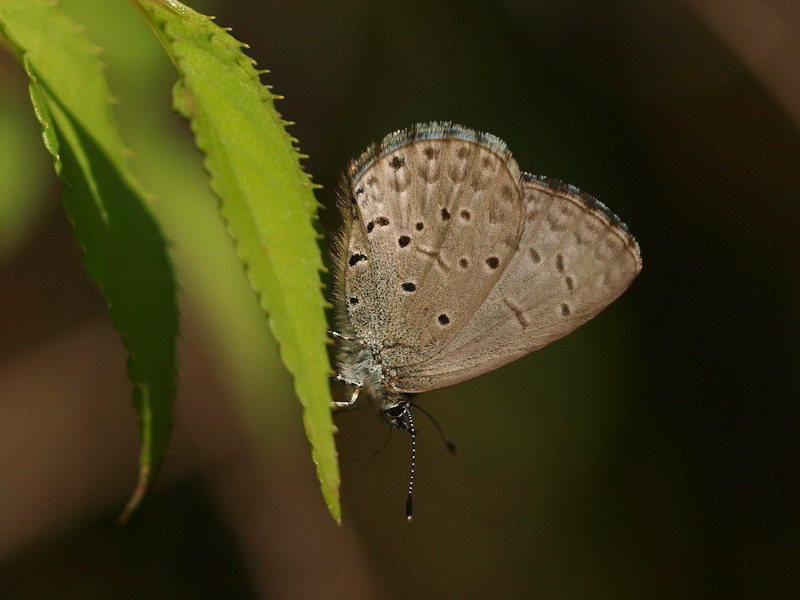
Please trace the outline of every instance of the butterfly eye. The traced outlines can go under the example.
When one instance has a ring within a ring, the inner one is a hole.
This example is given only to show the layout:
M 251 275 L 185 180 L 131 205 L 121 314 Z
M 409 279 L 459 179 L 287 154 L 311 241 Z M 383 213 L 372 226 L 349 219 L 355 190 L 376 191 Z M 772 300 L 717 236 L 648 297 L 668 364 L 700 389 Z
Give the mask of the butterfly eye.
M 402 417 L 405 411 L 405 404 L 399 404 L 385 410 L 384 413 L 389 417 L 393 419 L 398 419 Z
M 410 424 L 410 413 L 406 402 L 401 402 L 398 404 L 382 411 L 388 423 L 393 427 L 413 434 L 413 428 Z

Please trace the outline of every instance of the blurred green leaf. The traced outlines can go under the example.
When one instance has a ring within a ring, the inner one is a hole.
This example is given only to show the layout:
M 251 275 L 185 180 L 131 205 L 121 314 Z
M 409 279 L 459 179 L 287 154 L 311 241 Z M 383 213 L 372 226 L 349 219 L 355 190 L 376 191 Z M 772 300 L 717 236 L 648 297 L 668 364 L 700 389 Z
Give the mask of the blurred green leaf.
M 281 350 L 282 360 L 294 377 L 296 391 L 304 407 L 304 420 L 324 498 L 332 515 L 339 522 L 341 513 L 338 496 L 339 478 L 331 419 L 325 307 L 319 275 L 323 267 L 313 222 L 317 206 L 311 181 L 300 165 L 301 156 L 274 106 L 275 97 L 261 83 L 251 60 L 241 52 L 243 45 L 205 17 L 174 1 L 139 0 L 139 5 L 182 76 L 174 91 L 175 107 L 190 120 L 197 144 L 206 156 L 206 166 L 212 177 L 212 187 L 221 199 L 221 211 L 236 244 L 238 254 L 246 266 L 249 280 L 259 296 Z
M 139 416 L 142 445 L 138 486 L 122 516 L 129 516 L 153 482 L 164 460 L 173 422 L 175 387 L 175 338 L 179 329 L 175 286 L 165 240 L 127 166 L 124 149 L 112 118 L 109 91 L 103 75 L 97 49 L 74 23 L 51 3 L 34 0 L 22 3 L 11 0 L 0 0 L 0 28 L 28 74 L 34 109 L 42 125 L 45 144 L 55 160 L 56 171 L 65 183 L 64 204 L 89 277 L 99 286 L 109 306 L 110 317 L 129 355 L 128 370 L 133 386 L 133 401 Z
M 46 167 L 46 153 L 42 152 L 36 131 L 38 126 L 30 112 L 30 103 L 22 88 L 8 85 L 0 93 L 0 163 L 3 173 L 14 175 L 0 177 L 0 263 L 6 260 L 24 243 L 48 206 L 46 190 L 51 181 L 41 175 L 42 169 Z

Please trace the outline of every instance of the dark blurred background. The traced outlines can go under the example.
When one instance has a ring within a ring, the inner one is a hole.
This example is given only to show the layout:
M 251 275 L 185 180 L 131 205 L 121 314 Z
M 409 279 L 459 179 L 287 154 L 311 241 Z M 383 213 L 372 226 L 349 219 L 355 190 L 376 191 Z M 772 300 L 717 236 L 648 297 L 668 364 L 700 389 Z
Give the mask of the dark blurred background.
M 336 230 L 335 188 L 346 161 L 391 130 L 432 119 L 450 120 L 493 133 L 508 142 L 523 170 L 568 180 L 606 203 L 624 219 L 641 244 L 645 269 L 629 291 L 596 320 L 550 347 L 482 378 L 420 398 L 461 448 L 457 457 L 448 455 L 431 424 L 421 421 L 414 523 L 406 524 L 403 513 L 410 446 L 397 434 L 383 453 L 369 460 L 342 460 L 344 526 L 335 526 L 322 503 L 289 379 L 277 361 L 268 329 L 231 250 L 185 122 L 168 110 L 175 71 L 131 3 L 60 2 L 102 48 L 124 138 L 133 150 L 132 166 L 155 197 L 154 208 L 172 240 L 182 295 L 181 384 L 174 447 L 157 489 L 126 527 L 114 520 L 134 484 L 138 443 L 122 351 L 98 293 L 85 278 L 60 202 L 60 192 L 28 103 L 22 71 L 8 54 L 0 55 L 0 457 L 0 598 L 292 598 L 795 598 L 798 590 L 798 306 L 800 151 L 800 9 L 795 1 L 431 1 L 206 1 L 193 4 L 246 43 L 277 93 L 318 184 L 324 230 Z M 368 455 L 382 444 L 387 431 L 370 410 L 337 415 L 339 449 L 343 456 Z

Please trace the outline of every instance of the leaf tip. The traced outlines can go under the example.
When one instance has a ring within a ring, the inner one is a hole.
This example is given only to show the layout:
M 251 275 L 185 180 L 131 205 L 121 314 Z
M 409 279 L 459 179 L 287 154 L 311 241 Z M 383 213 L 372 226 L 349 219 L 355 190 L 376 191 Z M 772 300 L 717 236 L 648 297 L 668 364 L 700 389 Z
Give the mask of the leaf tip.
M 151 469 L 149 464 L 141 464 L 139 472 L 139 476 L 136 488 L 118 518 L 119 525 L 124 525 L 140 505 L 150 486 L 150 475 Z

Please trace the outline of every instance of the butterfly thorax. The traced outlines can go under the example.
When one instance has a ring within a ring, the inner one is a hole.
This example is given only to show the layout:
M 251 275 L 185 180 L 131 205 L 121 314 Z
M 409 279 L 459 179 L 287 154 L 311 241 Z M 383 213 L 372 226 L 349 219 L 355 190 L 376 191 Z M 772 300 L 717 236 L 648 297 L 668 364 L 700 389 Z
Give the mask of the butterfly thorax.
M 343 339 L 339 345 L 338 364 L 340 378 L 352 385 L 363 389 L 378 406 L 381 411 L 385 413 L 409 400 L 409 396 L 397 390 L 393 383 L 397 376 L 393 371 L 382 359 L 380 348 L 369 345 L 354 339 Z

